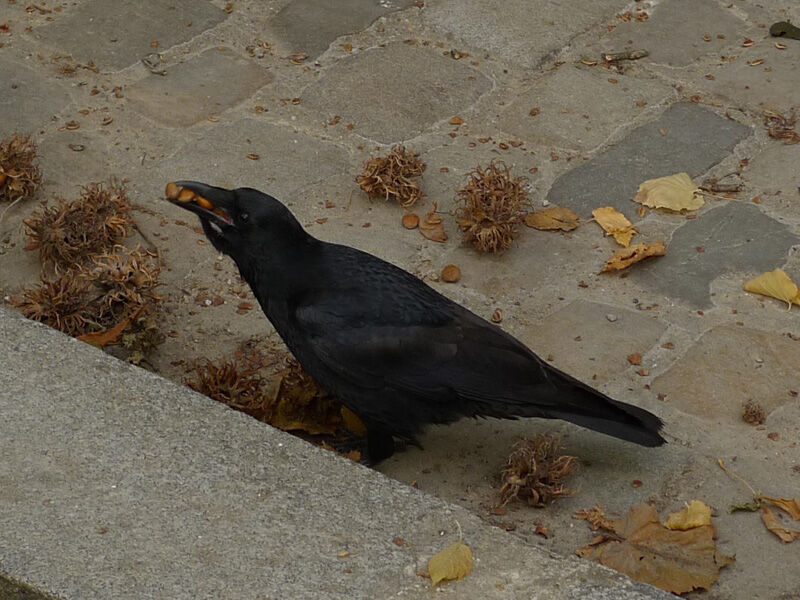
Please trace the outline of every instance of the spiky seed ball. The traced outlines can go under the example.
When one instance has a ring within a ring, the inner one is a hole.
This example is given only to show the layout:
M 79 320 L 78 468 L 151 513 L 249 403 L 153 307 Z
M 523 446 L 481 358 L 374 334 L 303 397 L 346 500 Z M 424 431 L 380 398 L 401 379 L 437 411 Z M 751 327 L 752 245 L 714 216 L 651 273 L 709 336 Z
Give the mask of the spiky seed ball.
M 0 142 L 0 202 L 7 201 L 14 202 L 32 197 L 41 183 L 41 174 L 37 159 L 37 147 L 28 137 L 16 133 Z
M 500 162 L 493 162 L 485 169 L 479 166 L 468 174 L 469 179 L 465 187 L 457 191 L 457 198 L 461 205 L 458 211 L 458 224 L 464 235 L 464 242 L 483 252 L 501 253 L 510 248 L 525 214 L 524 207 L 527 203 L 526 179 L 522 177 L 512 177 L 509 168 Z

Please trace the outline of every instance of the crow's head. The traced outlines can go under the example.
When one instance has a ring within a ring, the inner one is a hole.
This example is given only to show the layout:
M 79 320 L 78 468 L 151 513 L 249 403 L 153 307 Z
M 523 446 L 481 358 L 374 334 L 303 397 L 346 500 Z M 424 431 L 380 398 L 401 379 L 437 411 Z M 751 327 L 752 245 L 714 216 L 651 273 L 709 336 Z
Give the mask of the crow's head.
M 264 244 L 289 244 L 308 236 L 287 208 L 272 196 L 250 188 L 239 188 L 230 190 L 192 181 L 178 181 L 167 185 L 166 194 L 170 202 L 194 213 L 198 216 L 205 233 L 216 249 L 238 260 L 251 251 L 265 251 Z

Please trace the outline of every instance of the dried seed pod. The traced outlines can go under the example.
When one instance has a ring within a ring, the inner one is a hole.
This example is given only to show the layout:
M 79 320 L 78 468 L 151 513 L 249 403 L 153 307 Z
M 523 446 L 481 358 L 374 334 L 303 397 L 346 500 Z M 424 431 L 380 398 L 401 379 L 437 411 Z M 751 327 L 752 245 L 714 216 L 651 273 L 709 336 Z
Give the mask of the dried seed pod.
M 498 308 L 497 307 L 491 316 L 491 321 L 496 324 L 502 322 L 503 318 L 503 313 L 502 309 Z
M 14 133 L 10 138 L 0 141 L 0 202 L 6 201 L 15 202 L 32 197 L 41 182 L 41 176 L 40 169 L 37 163 L 37 150 L 35 144 L 31 142 L 29 138 Z
M 502 252 L 510 248 L 519 226 L 525 215 L 524 207 L 527 203 L 527 191 L 525 187 L 525 178 L 511 176 L 509 168 L 502 163 L 493 162 L 486 168 L 478 167 L 468 174 L 469 180 L 464 188 L 457 191 L 458 199 L 462 205 L 458 211 L 458 224 L 464 235 L 464 242 L 483 252 Z
M 449 264 L 442 270 L 441 275 L 442 280 L 449 283 L 454 283 L 458 281 L 461 276 L 461 272 L 459 267 L 453 264 Z
M 181 188 L 176 199 L 180 202 L 184 203 L 192 201 L 196 195 L 193 191 L 187 188 Z
M 371 198 L 382 197 L 388 201 L 390 197 L 396 200 L 405 207 L 409 207 L 424 196 L 415 179 L 420 177 L 425 170 L 426 166 L 413 151 L 408 151 L 402 146 L 395 146 L 386 157 L 374 157 L 367 161 L 361 174 L 356 177 L 356 182 Z
M 169 182 L 166 186 L 165 194 L 167 198 L 172 199 L 177 199 L 181 190 L 174 182 Z

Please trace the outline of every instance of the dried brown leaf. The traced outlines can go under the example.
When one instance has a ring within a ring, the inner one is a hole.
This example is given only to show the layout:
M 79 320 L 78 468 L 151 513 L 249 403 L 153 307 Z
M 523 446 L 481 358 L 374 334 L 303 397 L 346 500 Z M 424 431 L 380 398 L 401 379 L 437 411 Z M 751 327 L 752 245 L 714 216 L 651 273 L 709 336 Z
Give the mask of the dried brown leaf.
M 443 219 L 436 214 L 437 204 L 434 202 L 432 209 L 421 218 L 419 222 L 419 230 L 423 236 L 430 240 L 437 242 L 445 242 L 448 238 L 442 224 Z
M 765 496 L 759 496 L 759 500 L 773 504 L 790 515 L 795 520 L 800 520 L 800 503 L 797 499 L 791 498 L 784 498 Z
M 666 250 L 663 241 L 658 241 L 650 243 L 639 243 L 614 253 L 606 262 L 600 273 L 615 270 L 620 270 L 628 267 L 647 258 L 657 256 L 661 256 L 666 254 Z
M 569 208 L 557 206 L 545 208 L 529 213 L 525 217 L 525 224 L 530 227 L 540 230 L 554 230 L 569 231 L 573 230 L 579 226 L 579 216 Z
M 662 208 L 672 211 L 679 212 L 683 210 L 695 210 L 704 205 L 704 199 L 698 192 L 698 187 L 693 182 L 687 173 L 683 172 L 672 175 L 648 180 L 640 184 L 637 194 L 633 201 L 652 208 Z
M 578 555 L 596 560 L 639 581 L 645 582 L 675 594 L 680 594 L 699 589 L 708 589 L 718 578 L 719 570 L 734 561 L 734 557 L 727 556 L 717 550 L 714 540 L 715 532 L 713 525 L 705 525 L 685 531 L 672 531 L 661 525 L 655 508 L 647 503 L 632 507 L 624 519 L 613 521 L 608 535 L 602 536 L 589 545 L 577 550 Z
M 761 514 L 762 520 L 766 527 L 781 540 L 782 543 L 790 543 L 797 539 L 800 539 L 800 531 L 798 530 L 789 528 L 783 525 L 775 513 L 766 506 L 761 505 Z

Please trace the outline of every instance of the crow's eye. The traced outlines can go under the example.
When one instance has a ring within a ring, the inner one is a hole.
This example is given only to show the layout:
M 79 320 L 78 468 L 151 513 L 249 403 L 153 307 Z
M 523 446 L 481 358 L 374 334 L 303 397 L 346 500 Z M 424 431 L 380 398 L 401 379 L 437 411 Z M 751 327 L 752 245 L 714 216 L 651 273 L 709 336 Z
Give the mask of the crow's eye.
M 240 213 L 240 220 L 243 222 L 247 222 L 249 219 L 249 214 L 245 212 L 241 212 L 243 213 Z

